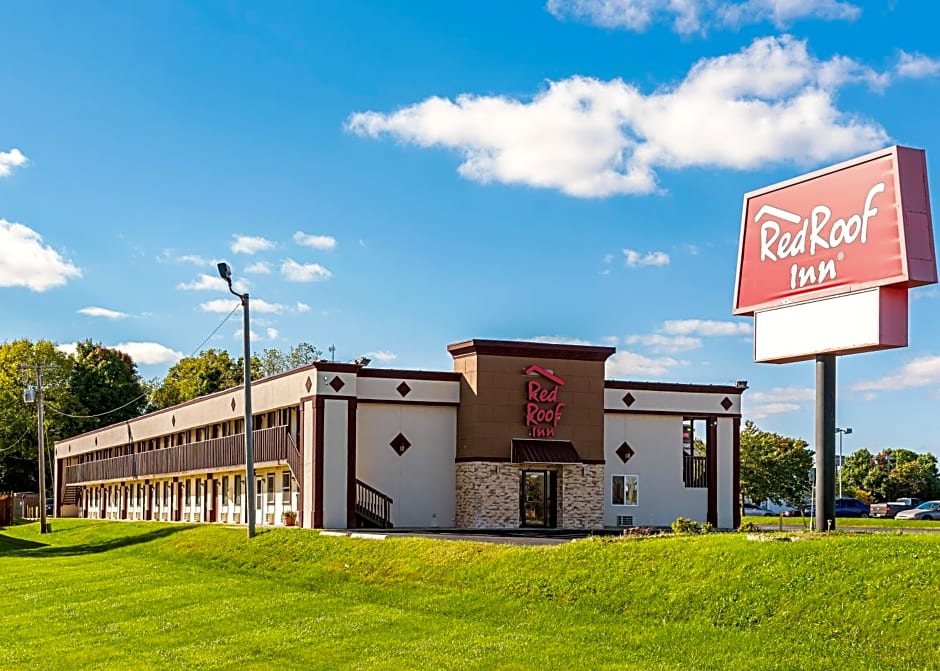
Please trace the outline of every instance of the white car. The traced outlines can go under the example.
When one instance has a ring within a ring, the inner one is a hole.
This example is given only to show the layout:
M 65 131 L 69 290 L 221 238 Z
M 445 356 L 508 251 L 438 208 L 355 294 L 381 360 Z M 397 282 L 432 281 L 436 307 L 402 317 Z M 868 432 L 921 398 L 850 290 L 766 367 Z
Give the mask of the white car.
M 895 519 L 904 520 L 940 520 L 940 501 L 928 501 L 915 508 L 901 511 L 896 514 Z
M 767 509 L 750 504 L 744 504 L 742 512 L 744 516 L 772 517 L 774 513 Z

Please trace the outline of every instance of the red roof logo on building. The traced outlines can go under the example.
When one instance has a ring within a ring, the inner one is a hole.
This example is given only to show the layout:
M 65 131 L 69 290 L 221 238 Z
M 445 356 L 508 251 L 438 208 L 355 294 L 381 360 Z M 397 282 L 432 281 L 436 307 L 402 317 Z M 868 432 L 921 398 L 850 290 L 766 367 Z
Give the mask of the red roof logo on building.
M 525 425 L 529 430 L 529 436 L 536 438 L 550 438 L 555 436 L 556 429 L 566 403 L 558 401 L 558 393 L 559 387 L 565 384 L 564 380 L 550 371 L 534 364 L 525 369 L 525 375 L 530 376 L 536 374 L 547 380 L 551 384 L 546 384 L 537 379 L 531 379 L 526 382 L 527 400 L 525 407 Z

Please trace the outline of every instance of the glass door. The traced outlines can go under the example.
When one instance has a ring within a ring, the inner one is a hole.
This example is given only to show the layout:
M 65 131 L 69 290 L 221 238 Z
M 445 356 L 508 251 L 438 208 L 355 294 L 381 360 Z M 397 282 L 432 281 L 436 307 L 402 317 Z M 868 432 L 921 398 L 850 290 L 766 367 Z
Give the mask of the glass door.
M 555 494 L 556 486 L 556 473 L 552 471 L 541 470 L 537 471 L 522 471 L 520 483 L 520 525 L 524 527 L 532 527 L 551 528 L 556 526 Z

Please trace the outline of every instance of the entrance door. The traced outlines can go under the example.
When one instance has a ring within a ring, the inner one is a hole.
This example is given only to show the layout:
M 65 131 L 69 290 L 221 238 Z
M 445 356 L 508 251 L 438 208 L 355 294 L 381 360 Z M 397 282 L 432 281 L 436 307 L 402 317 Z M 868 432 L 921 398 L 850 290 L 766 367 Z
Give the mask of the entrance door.
M 256 477 L 255 516 L 256 524 L 262 524 L 264 519 L 263 515 L 264 495 L 264 477 Z
M 557 480 L 555 471 L 540 470 L 536 471 L 523 470 L 520 477 L 520 527 L 552 528 L 556 527 L 556 498 Z

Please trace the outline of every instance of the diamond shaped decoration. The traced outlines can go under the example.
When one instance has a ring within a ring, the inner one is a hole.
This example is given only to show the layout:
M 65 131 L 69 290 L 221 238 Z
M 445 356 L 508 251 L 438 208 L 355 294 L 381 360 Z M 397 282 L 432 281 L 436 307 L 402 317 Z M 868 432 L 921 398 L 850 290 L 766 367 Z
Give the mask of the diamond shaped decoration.
M 631 458 L 635 455 L 635 452 L 629 445 L 625 440 L 621 445 L 616 451 L 615 454 L 620 458 L 623 463 L 626 463 Z
M 403 380 L 396 388 L 399 394 L 403 397 L 407 396 L 411 390 L 410 386 Z
M 171 416 L 171 425 L 175 427 L 176 422 L 175 418 L 175 414 Z
M 410 441 L 400 432 L 390 443 L 391 446 L 400 457 L 411 445 Z
M 336 392 L 339 392 L 345 385 L 342 379 L 337 375 L 329 382 L 329 386 Z
M 636 399 L 630 392 L 627 392 L 622 399 L 626 406 L 629 407 L 635 403 Z
M 734 402 L 729 399 L 726 395 L 720 403 L 723 408 L 727 411 L 732 407 L 733 403 Z
M 305 384 L 305 388 L 308 393 L 310 392 L 312 386 L 312 382 L 310 377 L 308 376 L 306 379 Z
M 231 404 L 231 408 L 233 412 L 235 411 L 236 407 L 236 402 L 234 398 L 232 398 Z

